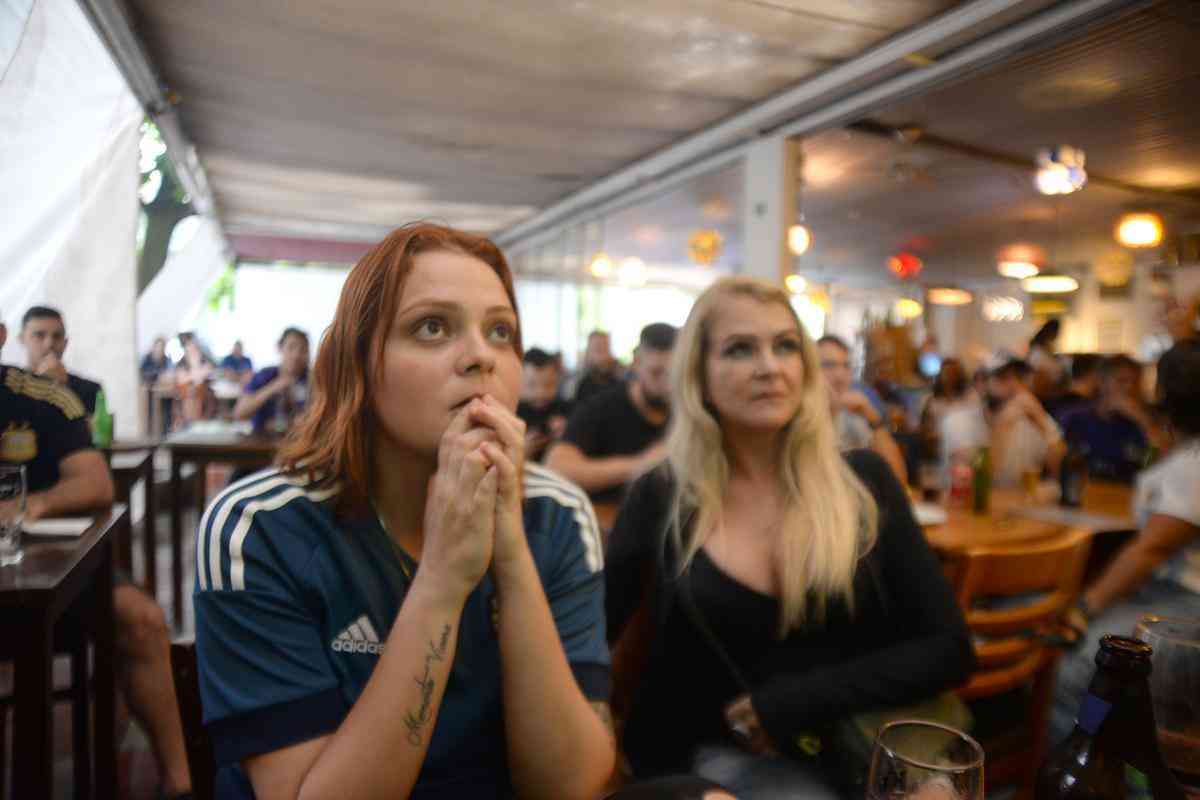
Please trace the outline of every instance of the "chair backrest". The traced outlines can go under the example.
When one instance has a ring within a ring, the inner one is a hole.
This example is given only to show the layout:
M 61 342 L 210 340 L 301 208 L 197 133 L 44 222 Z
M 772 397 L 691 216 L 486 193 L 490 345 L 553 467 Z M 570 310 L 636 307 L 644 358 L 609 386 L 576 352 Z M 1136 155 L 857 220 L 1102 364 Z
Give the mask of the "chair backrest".
M 215 796 L 215 786 L 216 764 L 210 739 L 204 727 L 199 687 L 195 645 L 193 641 L 171 643 L 171 662 L 178 707 L 182 724 L 192 785 L 192 796 L 197 800 L 212 800 Z
M 958 585 L 958 601 L 976 641 L 975 648 L 980 667 L 965 690 L 966 697 L 978 697 L 1000 692 L 1026 681 L 1045 664 L 1049 656 L 1038 634 L 1051 631 L 1078 596 L 1090 546 L 1090 533 L 1072 529 L 1051 538 L 1015 545 L 973 548 L 967 551 L 962 562 Z

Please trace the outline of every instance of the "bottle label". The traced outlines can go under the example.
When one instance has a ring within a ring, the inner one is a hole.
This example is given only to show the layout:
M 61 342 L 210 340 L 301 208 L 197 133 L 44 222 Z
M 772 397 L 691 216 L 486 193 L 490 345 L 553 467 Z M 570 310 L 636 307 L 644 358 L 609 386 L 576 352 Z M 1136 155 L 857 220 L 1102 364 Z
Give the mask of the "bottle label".
M 1126 762 L 1124 772 L 1126 788 L 1126 800 L 1152 800 L 1153 797 L 1149 780 L 1146 775 Z
M 1095 736 L 1112 708 L 1112 704 L 1088 692 L 1085 696 L 1081 705 L 1077 721 L 1078 725 L 1090 735 Z

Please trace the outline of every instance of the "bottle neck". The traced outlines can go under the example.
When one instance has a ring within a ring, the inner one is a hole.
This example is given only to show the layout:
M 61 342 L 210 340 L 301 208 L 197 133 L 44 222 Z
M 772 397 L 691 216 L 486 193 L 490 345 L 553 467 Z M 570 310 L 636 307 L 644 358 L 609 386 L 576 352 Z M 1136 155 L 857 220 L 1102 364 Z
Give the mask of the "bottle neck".
M 1132 763 L 1142 764 L 1148 759 L 1159 760 L 1156 729 L 1148 678 L 1101 666 L 1097 671 L 1081 706 L 1078 725 L 1095 738 L 1098 747 L 1120 755 Z

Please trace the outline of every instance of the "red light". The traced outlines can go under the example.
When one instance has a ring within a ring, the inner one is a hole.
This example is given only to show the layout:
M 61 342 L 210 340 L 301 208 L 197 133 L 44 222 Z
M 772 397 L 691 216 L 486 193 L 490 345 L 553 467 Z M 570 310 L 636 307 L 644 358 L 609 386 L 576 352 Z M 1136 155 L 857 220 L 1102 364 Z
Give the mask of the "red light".
M 912 253 L 901 252 L 888 259 L 887 264 L 889 270 L 901 280 L 909 280 L 917 277 L 923 269 L 923 261 Z

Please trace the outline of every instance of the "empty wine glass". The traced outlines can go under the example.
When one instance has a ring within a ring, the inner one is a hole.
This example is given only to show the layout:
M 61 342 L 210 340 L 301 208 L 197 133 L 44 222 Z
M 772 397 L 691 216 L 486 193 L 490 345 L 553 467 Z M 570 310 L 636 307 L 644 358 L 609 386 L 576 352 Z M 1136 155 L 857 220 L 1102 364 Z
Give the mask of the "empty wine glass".
M 1190 796 L 1200 798 L 1200 619 L 1173 618 L 1147 614 L 1135 625 L 1134 636 L 1153 647 L 1152 668 L 1150 679 L 1152 699 L 1161 753 L 1168 766 Z
M 980 745 L 969 736 L 951 727 L 932 722 L 913 720 L 891 722 L 879 731 L 872 756 L 867 788 L 867 800 L 984 800 L 984 754 Z
M 0 464 L 0 567 L 19 563 L 23 557 L 21 533 L 26 501 L 25 466 Z

